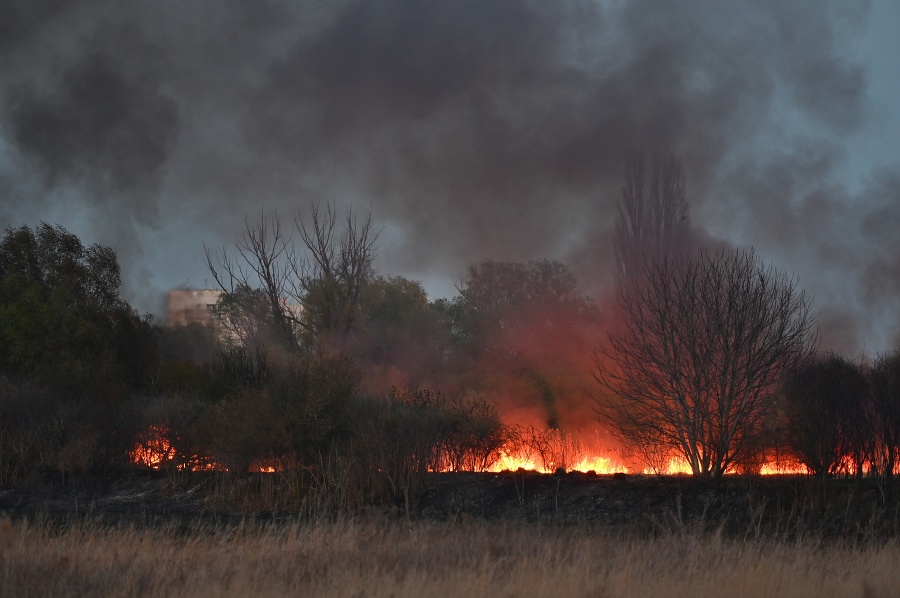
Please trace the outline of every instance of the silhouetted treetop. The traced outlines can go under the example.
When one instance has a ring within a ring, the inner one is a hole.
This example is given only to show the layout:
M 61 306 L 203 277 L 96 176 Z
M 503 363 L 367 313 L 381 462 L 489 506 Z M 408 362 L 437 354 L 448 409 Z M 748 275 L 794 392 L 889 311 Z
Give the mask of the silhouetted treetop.
M 92 384 L 102 381 L 133 384 L 146 383 L 155 358 L 155 342 L 149 321 L 141 318 L 119 296 L 121 276 L 115 252 L 110 248 L 95 244 L 85 247 L 77 236 L 60 227 L 43 223 L 33 229 L 27 226 L 7 228 L 0 245 L 0 373 L 22 376 L 39 374 Z

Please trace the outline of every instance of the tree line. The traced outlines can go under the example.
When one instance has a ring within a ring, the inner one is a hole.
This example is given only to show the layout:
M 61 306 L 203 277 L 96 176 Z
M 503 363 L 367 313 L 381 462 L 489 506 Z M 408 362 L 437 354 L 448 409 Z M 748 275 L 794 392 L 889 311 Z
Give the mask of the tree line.
M 388 500 L 407 505 L 423 490 L 428 471 L 485 469 L 497 460 L 502 447 L 521 445 L 539 452 L 545 464 L 566 464 L 563 447 L 574 416 L 597 418 L 652 468 L 678 454 L 699 477 L 758 471 L 762 463 L 786 454 L 821 476 L 852 473 L 890 482 L 900 450 L 900 358 L 894 353 L 864 363 L 816 353 L 816 313 L 794 279 L 763 263 L 752 250 L 706 247 L 692 237 L 681 162 L 671 156 L 635 157 L 628 163 L 615 233 L 617 303 L 601 311 L 564 264 L 548 260 L 523 263 L 487 261 L 471 265 L 457 283 L 458 296 L 430 301 L 420 282 L 374 272 L 379 233 L 369 216 L 316 204 L 286 225 L 276 213 L 245 221 L 244 237 L 232 248 L 206 251 L 208 268 L 223 292 L 214 310 L 217 325 L 169 328 L 138 314 L 118 295 L 122 276 L 113 250 L 83 243 L 60 226 L 7 228 L 0 246 L 0 484 L 13 484 L 37 472 L 124 471 L 134 467 L 136 446 L 157 454 L 159 467 L 174 473 L 214 467 L 240 473 L 272 467 L 298 476 L 292 492 L 320 490 L 342 505 Z M 502 412 L 526 411 L 539 428 L 514 427 L 500 418 Z
M 0 249 L 0 485 L 13 484 L 44 472 L 122 472 L 135 468 L 136 455 L 153 455 L 153 464 L 173 473 L 216 468 L 240 473 L 274 467 L 297 477 L 296 492 L 318 489 L 342 504 L 389 500 L 408 505 L 422 489 L 429 470 L 484 470 L 497 459 L 500 447 L 523 436 L 501 420 L 490 394 L 525 390 L 536 396 L 548 425 L 559 426 L 558 404 L 574 394 L 568 374 L 559 367 L 566 352 L 584 352 L 596 309 L 565 265 L 548 261 L 515 264 L 488 261 L 471 266 L 460 281 L 458 297 L 430 301 L 419 281 L 374 274 L 371 265 L 375 236 L 369 220 L 356 221 L 351 212 L 339 227 L 333 206 L 312 209 L 308 231 L 297 220 L 304 258 L 280 233 L 277 218 L 248 225 L 246 243 L 237 245 L 236 256 L 208 253 L 211 269 L 225 290 L 214 310 L 217 325 L 170 328 L 137 313 L 118 295 L 122 277 L 113 251 L 98 245 L 87 247 L 62 227 L 45 224 L 6 229 Z
M 617 327 L 608 334 L 607 343 L 594 351 L 595 378 L 608 395 L 598 404 L 601 418 L 652 467 L 659 468 L 673 454 L 685 459 L 696 476 L 720 477 L 730 471 L 758 471 L 763 463 L 786 455 L 814 474 L 826 476 L 842 473 L 867 474 L 890 486 L 900 450 L 900 352 L 879 356 L 871 362 L 853 362 L 841 356 L 817 352 L 817 314 L 795 279 L 762 262 L 753 250 L 711 247 L 691 237 L 683 174 L 680 164 L 673 156 L 655 156 L 648 171 L 639 154 L 628 163 L 616 226 L 615 245 L 617 261 Z

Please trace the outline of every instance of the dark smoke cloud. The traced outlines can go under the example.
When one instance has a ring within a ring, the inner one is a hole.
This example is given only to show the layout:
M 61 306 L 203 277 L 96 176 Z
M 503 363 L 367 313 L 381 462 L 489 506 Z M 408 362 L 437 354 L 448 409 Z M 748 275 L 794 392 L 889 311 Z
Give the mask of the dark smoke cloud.
M 159 81 L 152 73 L 128 71 L 129 67 L 107 53 L 96 52 L 82 57 L 63 72 L 57 87 L 45 96 L 34 89 L 21 89 L 11 94 L 8 104 L 12 140 L 26 158 L 34 160 L 36 170 L 43 175 L 47 185 L 83 185 L 101 198 L 113 193 L 131 193 L 140 195 L 154 192 L 158 175 L 174 139 L 178 121 L 176 103 L 158 93 Z
M 883 316 L 900 283 L 895 238 L 878 224 L 897 217 L 896 174 L 879 174 L 861 191 L 842 185 L 837 174 L 846 160 L 841 140 L 868 120 L 866 71 L 847 59 L 841 41 L 860 30 L 868 4 L 831 7 L 815 2 L 515 2 L 511 1 L 284 3 L 153 4 L 4 2 L 0 30 L 0 181 L 7 190 L 0 219 L 13 224 L 60 216 L 63 224 L 114 246 L 122 256 L 133 298 L 149 304 L 148 295 L 184 281 L 202 282 L 202 244 L 223 245 L 235 239 L 245 217 L 264 207 L 289 213 L 319 199 L 357 204 L 385 225 L 379 265 L 383 272 L 407 274 L 445 291 L 471 261 L 555 258 L 570 262 L 585 285 L 596 292 L 608 285 L 612 273 L 610 239 L 625 157 L 634 150 L 671 150 L 683 158 L 697 233 L 737 245 L 750 245 L 781 268 L 797 272 L 838 332 L 825 340 L 847 350 L 895 341 L 898 321 L 870 324 L 872 314 Z

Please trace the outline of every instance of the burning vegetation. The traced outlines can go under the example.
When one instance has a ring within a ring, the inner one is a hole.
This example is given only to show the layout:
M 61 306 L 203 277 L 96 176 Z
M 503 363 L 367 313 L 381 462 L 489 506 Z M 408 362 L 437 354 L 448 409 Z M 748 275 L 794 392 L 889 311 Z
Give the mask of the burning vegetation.
M 646 170 L 638 157 L 629 168 L 617 230 L 618 294 L 597 300 L 585 294 L 566 265 L 548 260 L 523 263 L 486 261 L 469 266 L 451 299 L 430 300 L 418 281 L 377 275 L 372 268 L 379 233 L 370 220 L 326 206 L 297 217 L 291 234 L 276 215 L 249 222 L 235 253 L 207 251 L 208 267 L 221 288 L 211 312 L 213 324 L 160 328 L 135 316 L 117 296 L 117 264 L 102 248 L 85 249 L 61 228 L 10 229 L 0 248 L 0 269 L 7 312 L 25 295 L 31 311 L 36 300 L 68 330 L 82 331 L 57 347 L 44 346 L 25 329 L 6 326 L 1 347 L 0 482 L 11 485 L 35 470 L 86 471 L 137 466 L 181 475 L 193 472 L 278 473 L 295 500 L 316 491 L 340 508 L 387 502 L 411 507 L 437 472 L 491 472 L 528 470 L 551 473 L 727 475 L 795 473 L 868 476 L 890 489 L 900 453 L 900 357 L 891 354 L 865 364 L 813 353 L 815 315 L 794 282 L 762 263 L 752 252 L 706 248 L 691 236 L 680 163 L 660 156 Z

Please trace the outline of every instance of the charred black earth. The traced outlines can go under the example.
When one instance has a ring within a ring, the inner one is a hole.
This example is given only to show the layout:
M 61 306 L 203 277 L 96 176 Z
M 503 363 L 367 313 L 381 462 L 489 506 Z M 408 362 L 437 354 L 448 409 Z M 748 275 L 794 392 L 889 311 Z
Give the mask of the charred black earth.
M 895 482 L 891 488 L 868 478 L 823 480 L 804 476 L 737 476 L 716 480 L 695 479 L 688 476 L 602 475 L 575 473 L 553 475 L 522 471 L 494 473 L 432 473 L 426 490 L 417 499 L 392 505 L 376 505 L 336 513 L 330 510 L 324 516 L 379 516 L 446 521 L 481 519 L 527 523 L 581 526 L 620 533 L 655 534 L 714 532 L 740 538 L 762 536 L 789 538 L 810 537 L 879 540 L 896 537 L 900 531 L 900 489 Z M 118 477 L 39 475 L 29 482 L 0 492 L 0 512 L 12 517 L 45 520 L 54 524 L 86 519 L 137 526 L 188 525 L 195 523 L 226 524 L 248 521 L 290 521 L 324 515 L 304 506 L 288 505 L 275 510 L 257 507 L 247 496 L 263 487 L 274 493 L 278 483 L 278 474 L 252 474 L 236 480 L 223 480 L 221 474 L 193 473 L 174 478 L 155 471 Z M 248 493 L 234 490 L 243 485 Z

